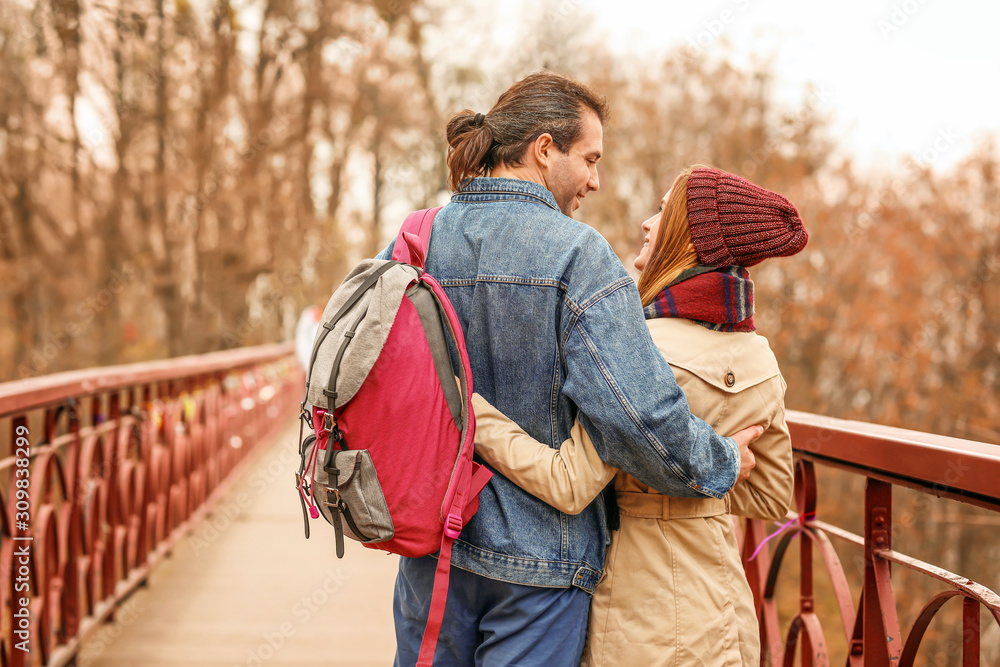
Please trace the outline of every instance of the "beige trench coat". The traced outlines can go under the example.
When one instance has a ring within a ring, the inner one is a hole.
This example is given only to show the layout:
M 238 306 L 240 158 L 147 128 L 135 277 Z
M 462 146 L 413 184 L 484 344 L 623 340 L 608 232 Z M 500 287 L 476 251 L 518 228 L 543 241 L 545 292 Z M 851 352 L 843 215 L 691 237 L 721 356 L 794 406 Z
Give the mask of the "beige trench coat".
M 614 478 L 621 516 L 621 528 L 613 533 L 603 576 L 593 596 L 584 665 L 699 666 L 714 667 L 759 665 L 759 634 L 751 593 L 743 571 L 730 512 L 747 517 L 778 520 L 785 516 L 791 501 L 793 481 L 791 444 L 784 416 L 784 381 L 766 339 L 753 333 L 725 333 L 713 331 L 685 319 L 647 320 L 654 341 L 670 364 L 694 414 L 707 421 L 719 434 L 728 435 L 757 422 L 766 431 L 751 447 L 758 461 L 748 480 L 737 485 L 724 500 L 669 498 L 602 462 L 579 422 L 558 451 L 533 439 L 477 395 L 473 398 L 477 422 L 476 451 L 499 471 L 526 490 L 567 513 L 579 513 Z

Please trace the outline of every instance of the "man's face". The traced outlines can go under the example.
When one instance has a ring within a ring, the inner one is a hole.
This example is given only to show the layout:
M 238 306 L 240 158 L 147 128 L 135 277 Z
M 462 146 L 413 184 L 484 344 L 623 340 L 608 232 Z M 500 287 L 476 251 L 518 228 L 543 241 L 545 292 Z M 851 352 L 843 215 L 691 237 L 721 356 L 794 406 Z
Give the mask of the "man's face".
M 545 185 L 553 194 L 560 208 L 565 215 L 572 217 L 582 200 L 589 192 L 598 190 L 599 184 L 597 164 L 603 153 L 603 128 L 597 115 L 589 109 L 583 113 L 581 137 L 564 154 L 553 145 L 552 158 L 548 166 Z

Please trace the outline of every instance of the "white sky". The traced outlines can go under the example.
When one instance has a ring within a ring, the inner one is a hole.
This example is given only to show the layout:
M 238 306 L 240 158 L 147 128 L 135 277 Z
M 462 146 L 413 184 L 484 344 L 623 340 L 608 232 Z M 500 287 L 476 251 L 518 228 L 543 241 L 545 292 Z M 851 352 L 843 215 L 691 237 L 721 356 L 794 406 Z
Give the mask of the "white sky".
M 810 82 L 830 92 L 836 135 L 844 141 L 844 148 L 870 166 L 908 154 L 944 167 L 970 151 L 982 139 L 984 130 L 1000 135 L 1000 1 L 990 0 L 842 0 L 833 3 L 814 0 L 611 0 L 559 0 L 558 11 L 584 11 L 596 15 L 596 29 L 617 52 L 659 53 L 678 45 L 701 44 L 707 57 L 725 52 L 719 40 L 726 38 L 739 59 L 754 54 L 774 58 L 778 96 L 789 102 L 802 101 L 804 86 Z M 947 148 L 935 157 L 934 143 Z M 941 132 L 953 138 L 940 141 Z

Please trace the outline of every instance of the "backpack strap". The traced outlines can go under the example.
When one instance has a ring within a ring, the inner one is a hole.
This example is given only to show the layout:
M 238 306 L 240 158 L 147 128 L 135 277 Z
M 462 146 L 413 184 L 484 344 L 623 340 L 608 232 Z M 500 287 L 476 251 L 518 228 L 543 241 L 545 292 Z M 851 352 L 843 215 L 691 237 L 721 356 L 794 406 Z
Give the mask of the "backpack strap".
M 423 269 L 430 240 L 433 220 L 442 207 L 437 207 L 417 211 L 410 214 L 404 221 L 395 242 L 392 259 Z
M 434 655 L 443 622 L 448 593 L 453 541 L 458 538 L 464 523 L 463 513 L 469 498 L 475 499 L 478 507 L 478 495 L 492 477 L 492 473 L 486 466 L 467 460 L 467 465 L 462 465 L 465 488 L 457 494 L 445 524 L 433 585 L 428 618 L 421 644 L 416 667 L 432 667 Z

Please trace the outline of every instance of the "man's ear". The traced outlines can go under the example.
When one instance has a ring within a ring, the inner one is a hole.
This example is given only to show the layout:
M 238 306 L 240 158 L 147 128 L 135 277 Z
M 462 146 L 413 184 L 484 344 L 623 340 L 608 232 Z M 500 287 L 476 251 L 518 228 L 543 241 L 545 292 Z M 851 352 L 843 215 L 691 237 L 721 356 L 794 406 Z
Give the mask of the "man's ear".
M 532 156 L 542 168 L 547 167 L 553 151 L 556 148 L 551 134 L 547 133 L 543 133 L 537 138 L 532 143 L 529 150 Z

